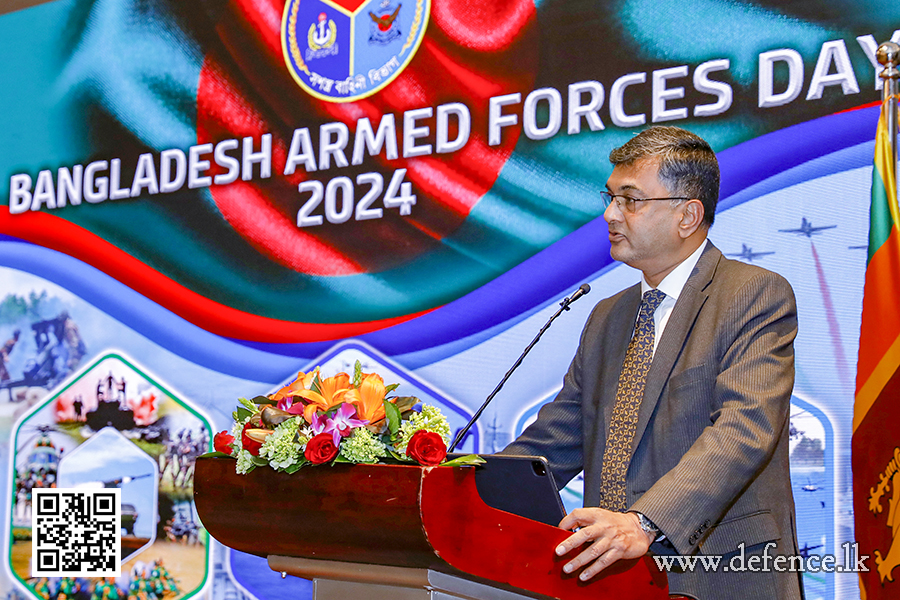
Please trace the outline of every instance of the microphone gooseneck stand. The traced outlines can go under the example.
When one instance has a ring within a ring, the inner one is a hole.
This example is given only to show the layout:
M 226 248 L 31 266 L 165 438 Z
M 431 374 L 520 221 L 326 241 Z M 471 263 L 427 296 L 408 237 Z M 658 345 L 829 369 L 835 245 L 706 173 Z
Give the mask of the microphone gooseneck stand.
M 504 376 L 496 387 L 490 394 L 478 410 L 461 431 L 457 435 L 447 452 L 453 452 L 454 450 L 465 437 L 472 426 L 478 419 L 488 405 L 500 390 L 511 375 L 520 365 L 525 357 L 536 344 L 544 333 L 556 318 L 561 315 L 563 311 L 569 310 L 570 305 L 576 300 L 590 292 L 590 286 L 585 283 L 580 286 L 571 296 L 566 298 L 560 303 L 560 307 L 550 318 Z

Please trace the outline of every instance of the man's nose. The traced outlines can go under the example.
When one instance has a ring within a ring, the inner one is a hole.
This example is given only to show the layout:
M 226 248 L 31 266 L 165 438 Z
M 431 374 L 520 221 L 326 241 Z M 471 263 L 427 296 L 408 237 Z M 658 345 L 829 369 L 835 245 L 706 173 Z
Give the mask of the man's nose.
M 606 208 L 603 215 L 606 222 L 610 223 L 614 221 L 621 221 L 621 212 L 618 208 L 617 203 L 613 200 Z

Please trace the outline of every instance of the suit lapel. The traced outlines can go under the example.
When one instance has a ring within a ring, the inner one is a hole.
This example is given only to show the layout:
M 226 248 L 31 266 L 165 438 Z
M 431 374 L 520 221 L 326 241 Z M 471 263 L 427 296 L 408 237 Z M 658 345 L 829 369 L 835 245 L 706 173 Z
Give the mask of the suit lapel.
M 639 411 L 632 451 L 637 447 L 659 400 L 661 392 L 677 359 L 682 351 L 689 333 L 708 295 L 705 290 L 711 281 L 717 265 L 722 255 L 710 242 L 699 260 L 681 293 L 661 337 L 647 376 L 644 395 Z

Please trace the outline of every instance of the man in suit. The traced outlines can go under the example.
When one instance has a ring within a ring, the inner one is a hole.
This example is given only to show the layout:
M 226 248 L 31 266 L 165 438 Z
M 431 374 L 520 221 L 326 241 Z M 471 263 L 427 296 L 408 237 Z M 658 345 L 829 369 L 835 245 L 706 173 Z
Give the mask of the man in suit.
M 776 555 L 797 556 L 795 517 L 789 474 L 789 407 L 794 378 L 793 342 L 797 329 L 796 305 L 790 284 L 776 273 L 726 258 L 707 239 L 718 199 L 719 171 L 714 153 L 703 139 L 676 127 L 650 127 L 610 153 L 614 169 L 607 183 L 606 213 L 612 257 L 641 271 L 642 282 L 598 303 L 584 328 L 579 347 L 556 399 L 542 408 L 536 421 L 503 453 L 546 456 L 560 486 L 584 469 L 584 507 L 566 516 L 559 526 L 575 532 L 554 551 L 561 556 L 580 548 L 563 568 L 588 580 L 618 559 L 639 557 L 649 552 L 673 555 L 724 555 L 722 567 L 734 556 L 760 555 L 753 571 L 669 572 L 670 593 L 706 600 L 801 598 L 800 574 L 771 572 Z

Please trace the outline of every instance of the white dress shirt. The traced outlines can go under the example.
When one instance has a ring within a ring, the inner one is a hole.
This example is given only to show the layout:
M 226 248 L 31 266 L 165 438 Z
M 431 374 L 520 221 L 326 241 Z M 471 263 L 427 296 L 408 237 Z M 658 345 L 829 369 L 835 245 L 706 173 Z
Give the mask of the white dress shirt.
M 661 281 L 657 288 L 663 292 L 666 296 L 654 313 L 654 328 L 655 332 L 653 349 L 654 355 L 665 327 L 673 310 L 677 300 L 708 242 L 706 238 L 700 246 Z M 641 274 L 641 289 L 642 295 L 653 288 Z

